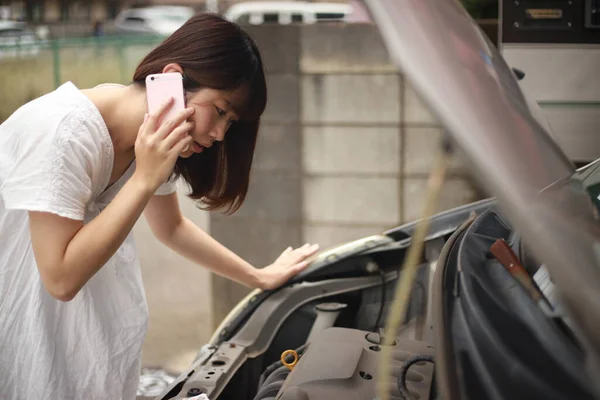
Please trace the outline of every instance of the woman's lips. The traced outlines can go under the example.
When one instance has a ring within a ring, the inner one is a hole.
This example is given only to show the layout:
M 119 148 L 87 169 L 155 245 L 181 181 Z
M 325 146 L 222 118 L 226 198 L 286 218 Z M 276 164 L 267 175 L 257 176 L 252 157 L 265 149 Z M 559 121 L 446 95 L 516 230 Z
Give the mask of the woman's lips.
M 196 153 L 201 153 L 203 151 L 204 147 L 199 144 L 198 143 L 194 141 L 192 147 L 193 151 Z

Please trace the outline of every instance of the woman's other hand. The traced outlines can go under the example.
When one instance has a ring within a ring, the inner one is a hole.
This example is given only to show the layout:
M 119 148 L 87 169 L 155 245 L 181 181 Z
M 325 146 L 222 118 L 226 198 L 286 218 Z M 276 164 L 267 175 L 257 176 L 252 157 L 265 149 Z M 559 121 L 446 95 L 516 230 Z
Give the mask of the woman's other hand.
M 270 265 L 262 269 L 258 270 L 261 289 L 266 290 L 274 289 L 282 285 L 294 276 L 306 268 L 310 263 L 306 260 L 316 253 L 320 247 L 316 244 L 307 244 L 296 249 L 289 247 Z
M 192 138 L 189 134 L 194 128 L 194 122 L 186 121 L 194 112 L 194 108 L 187 108 L 178 113 L 176 117 L 165 121 L 159 126 L 159 120 L 173 104 L 172 98 L 160 106 L 156 113 L 147 116 L 139 129 L 135 145 L 136 167 L 134 177 L 151 190 L 154 191 L 168 179 L 172 173 L 178 156 L 191 142 Z

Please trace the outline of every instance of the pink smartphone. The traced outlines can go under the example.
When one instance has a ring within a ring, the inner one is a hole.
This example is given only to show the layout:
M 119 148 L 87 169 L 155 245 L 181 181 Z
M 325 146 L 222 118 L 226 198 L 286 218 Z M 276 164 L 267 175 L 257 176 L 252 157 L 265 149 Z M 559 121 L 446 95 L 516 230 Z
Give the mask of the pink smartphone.
M 173 118 L 179 112 L 185 108 L 185 103 L 183 85 L 183 79 L 181 74 L 177 72 L 168 72 L 170 73 L 151 74 L 146 77 L 146 92 L 148 107 L 148 113 L 152 114 L 170 97 L 174 98 L 174 103 L 161 120 Z
M 185 108 L 185 101 L 183 85 L 183 78 L 181 74 L 177 72 L 170 72 L 168 73 L 151 74 L 146 77 L 146 91 L 148 110 L 149 115 L 153 113 L 170 97 L 174 98 L 174 102 L 168 110 L 159 121 L 159 125 L 164 121 L 172 118 Z

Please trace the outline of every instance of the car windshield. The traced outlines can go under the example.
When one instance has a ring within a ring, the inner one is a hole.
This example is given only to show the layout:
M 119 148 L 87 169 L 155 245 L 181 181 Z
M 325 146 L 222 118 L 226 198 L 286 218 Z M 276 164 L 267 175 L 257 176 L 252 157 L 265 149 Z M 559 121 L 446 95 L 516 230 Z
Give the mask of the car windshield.
M 193 16 L 194 13 L 193 10 L 173 8 L 169 7 L 151 7 L 143 10 L 143 15 L 148 18 L 154 21 L 172 22 L 182 24 Z
M 162 19 L 167 20 L 173 22 L 183 22 L 187 21 L 190 17 L 190 15 L 184 14 L 164 14 L 159 17 Z

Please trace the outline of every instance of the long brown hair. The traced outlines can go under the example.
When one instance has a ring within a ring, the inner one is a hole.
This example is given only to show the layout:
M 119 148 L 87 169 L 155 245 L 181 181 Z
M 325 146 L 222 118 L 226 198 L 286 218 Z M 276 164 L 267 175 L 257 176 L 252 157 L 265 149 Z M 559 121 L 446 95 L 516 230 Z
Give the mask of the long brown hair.
M 238 104 L 234 104 L 235 111 L 240 115 L 240 120 L 233 123 L 227 132 L 222 142 L 214 142 L 213 146 L 188 158 L 178 158 L 173 175 L 183 177 L 191 189 L 189 196 L 193 199 L 202 201 L 204 210 L 224 209 L 229 213 L 233 213 L 242 205 L 248 190 L 251 168 L 261 116 L 264 111 L 267 99 L 265 77 L 260 53 L 253 39 L 237 25 L 215 14 L 203 13 L 194 16 L 146 56 L 137 67 L 133 77 L 134 84 L 144 86 L 147 75 L 161 72 L 168 63 L 178 63 L 183 70 L 185 93 L 204 88 L 227 91 L 241 90 L 243 100 Z

